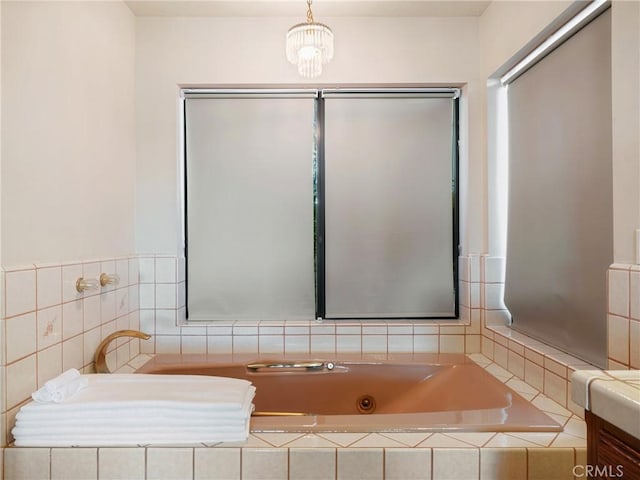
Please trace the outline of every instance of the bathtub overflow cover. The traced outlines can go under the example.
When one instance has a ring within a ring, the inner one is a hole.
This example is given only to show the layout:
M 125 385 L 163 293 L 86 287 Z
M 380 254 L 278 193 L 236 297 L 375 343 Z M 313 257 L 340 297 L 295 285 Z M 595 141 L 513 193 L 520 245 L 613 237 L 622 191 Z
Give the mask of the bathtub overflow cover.
M 365 414 L 369 414 L 374 412 L 376 405 L 375 398 L 370 395 L 364 395 L 358 398 L 356 406 L 359 412 Z

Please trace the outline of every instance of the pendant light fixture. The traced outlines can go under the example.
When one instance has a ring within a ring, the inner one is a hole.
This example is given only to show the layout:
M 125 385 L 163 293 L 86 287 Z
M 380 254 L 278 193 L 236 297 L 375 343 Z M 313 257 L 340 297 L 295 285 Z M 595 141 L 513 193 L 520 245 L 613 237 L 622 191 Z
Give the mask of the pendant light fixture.
M 322 72 L 322 67 L 330 61 L 333 57 L 333 32 L 328 26 L 314 21 L 313 14 L 311 8 L 312 0 L 307 0 L 307 21 L 304 23 L 296 24 L 288 30 L 286 37 L 286 52 L 288 61 L 297 65 L 299 74 L 303 77 L 308 78 L 318 77 Z

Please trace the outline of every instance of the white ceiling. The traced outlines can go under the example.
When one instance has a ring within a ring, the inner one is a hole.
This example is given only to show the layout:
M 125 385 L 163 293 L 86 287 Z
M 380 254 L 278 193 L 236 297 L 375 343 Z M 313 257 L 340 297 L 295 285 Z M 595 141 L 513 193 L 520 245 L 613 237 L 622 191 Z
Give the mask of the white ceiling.
M 194 17 L 217 16 L 288 16 L 306 18 L 306 0 L 127 0 L 126 3 L 136 16 L 185 16 Z M 491 1 L 473 0 L 469 1 L 459 0 L 315 0 L 311 6 L 316 18 L 340 16 L 413 17 L 420 16 L 448 17 L 455 16 L 481 16 Z

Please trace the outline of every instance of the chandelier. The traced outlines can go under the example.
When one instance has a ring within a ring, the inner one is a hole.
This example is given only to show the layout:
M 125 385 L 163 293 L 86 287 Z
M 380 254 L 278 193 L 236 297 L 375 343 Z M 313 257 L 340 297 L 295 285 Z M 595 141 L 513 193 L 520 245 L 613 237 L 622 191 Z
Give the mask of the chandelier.
M 315 22 L 311 8 L 312 0 L 307 0 L 307 22 L 295 25 L 288 30 L 286 37 L 286 52 L 288 61 L 298 66 L 298 71 L 301 76 L 307 78 L 311 78 L 319 76 L 322 72 L 322 66 L 330 61 L 333 57 L 333 33 L 329 27 L 321 23 Z

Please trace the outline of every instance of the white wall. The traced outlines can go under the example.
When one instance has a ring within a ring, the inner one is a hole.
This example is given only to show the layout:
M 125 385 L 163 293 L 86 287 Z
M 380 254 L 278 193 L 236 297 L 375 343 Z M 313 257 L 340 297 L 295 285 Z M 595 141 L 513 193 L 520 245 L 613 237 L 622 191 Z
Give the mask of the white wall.
M 613 125 L 612 139 L 613 145 L 614 231 L 614 262 L 619 263 L 639 263 L 640 252 L 636 252 L 637 246 L 634 241 L 635 230 L 640 228 L 640 1 L 614 1 L 612 7 L 612 103 Z
M 216 85 L 221 84 L 301 84 L 295 67 L 287 63 L 284 52 L 284 33 L 300 18 L 163 18 L 141 17 L 136 19 L 137 48 L 136 53 L 136 104 L 138 151 L 137 219 L 136 244 L 139 253 L 180 253 L 178 229 L 177 186 L 177 132 L 176 125 L 178 86 L 190 84 Z M 322 18 L 335 32 L 335 57 L 318 81 L 327 84 L 366 83 L 409 83 L 466 84 L 469 136 L 468 172 L 463 181 L 468 181 L 463 197 L 467 210 L 462 222 L 464 251 L 483 251 L 484 199 L 482 181 L 481 128 L 482 120 L 479 102 L 483 87 L 478 81 L 480 54 L 476 18 L 336 18 Z
M 133 16 L 123 2 L 20 2 L 2 1 L 2 266 L 128 255 L 134 252 L 135 127 L 134 122 L 134 58 L 135 26 Z

